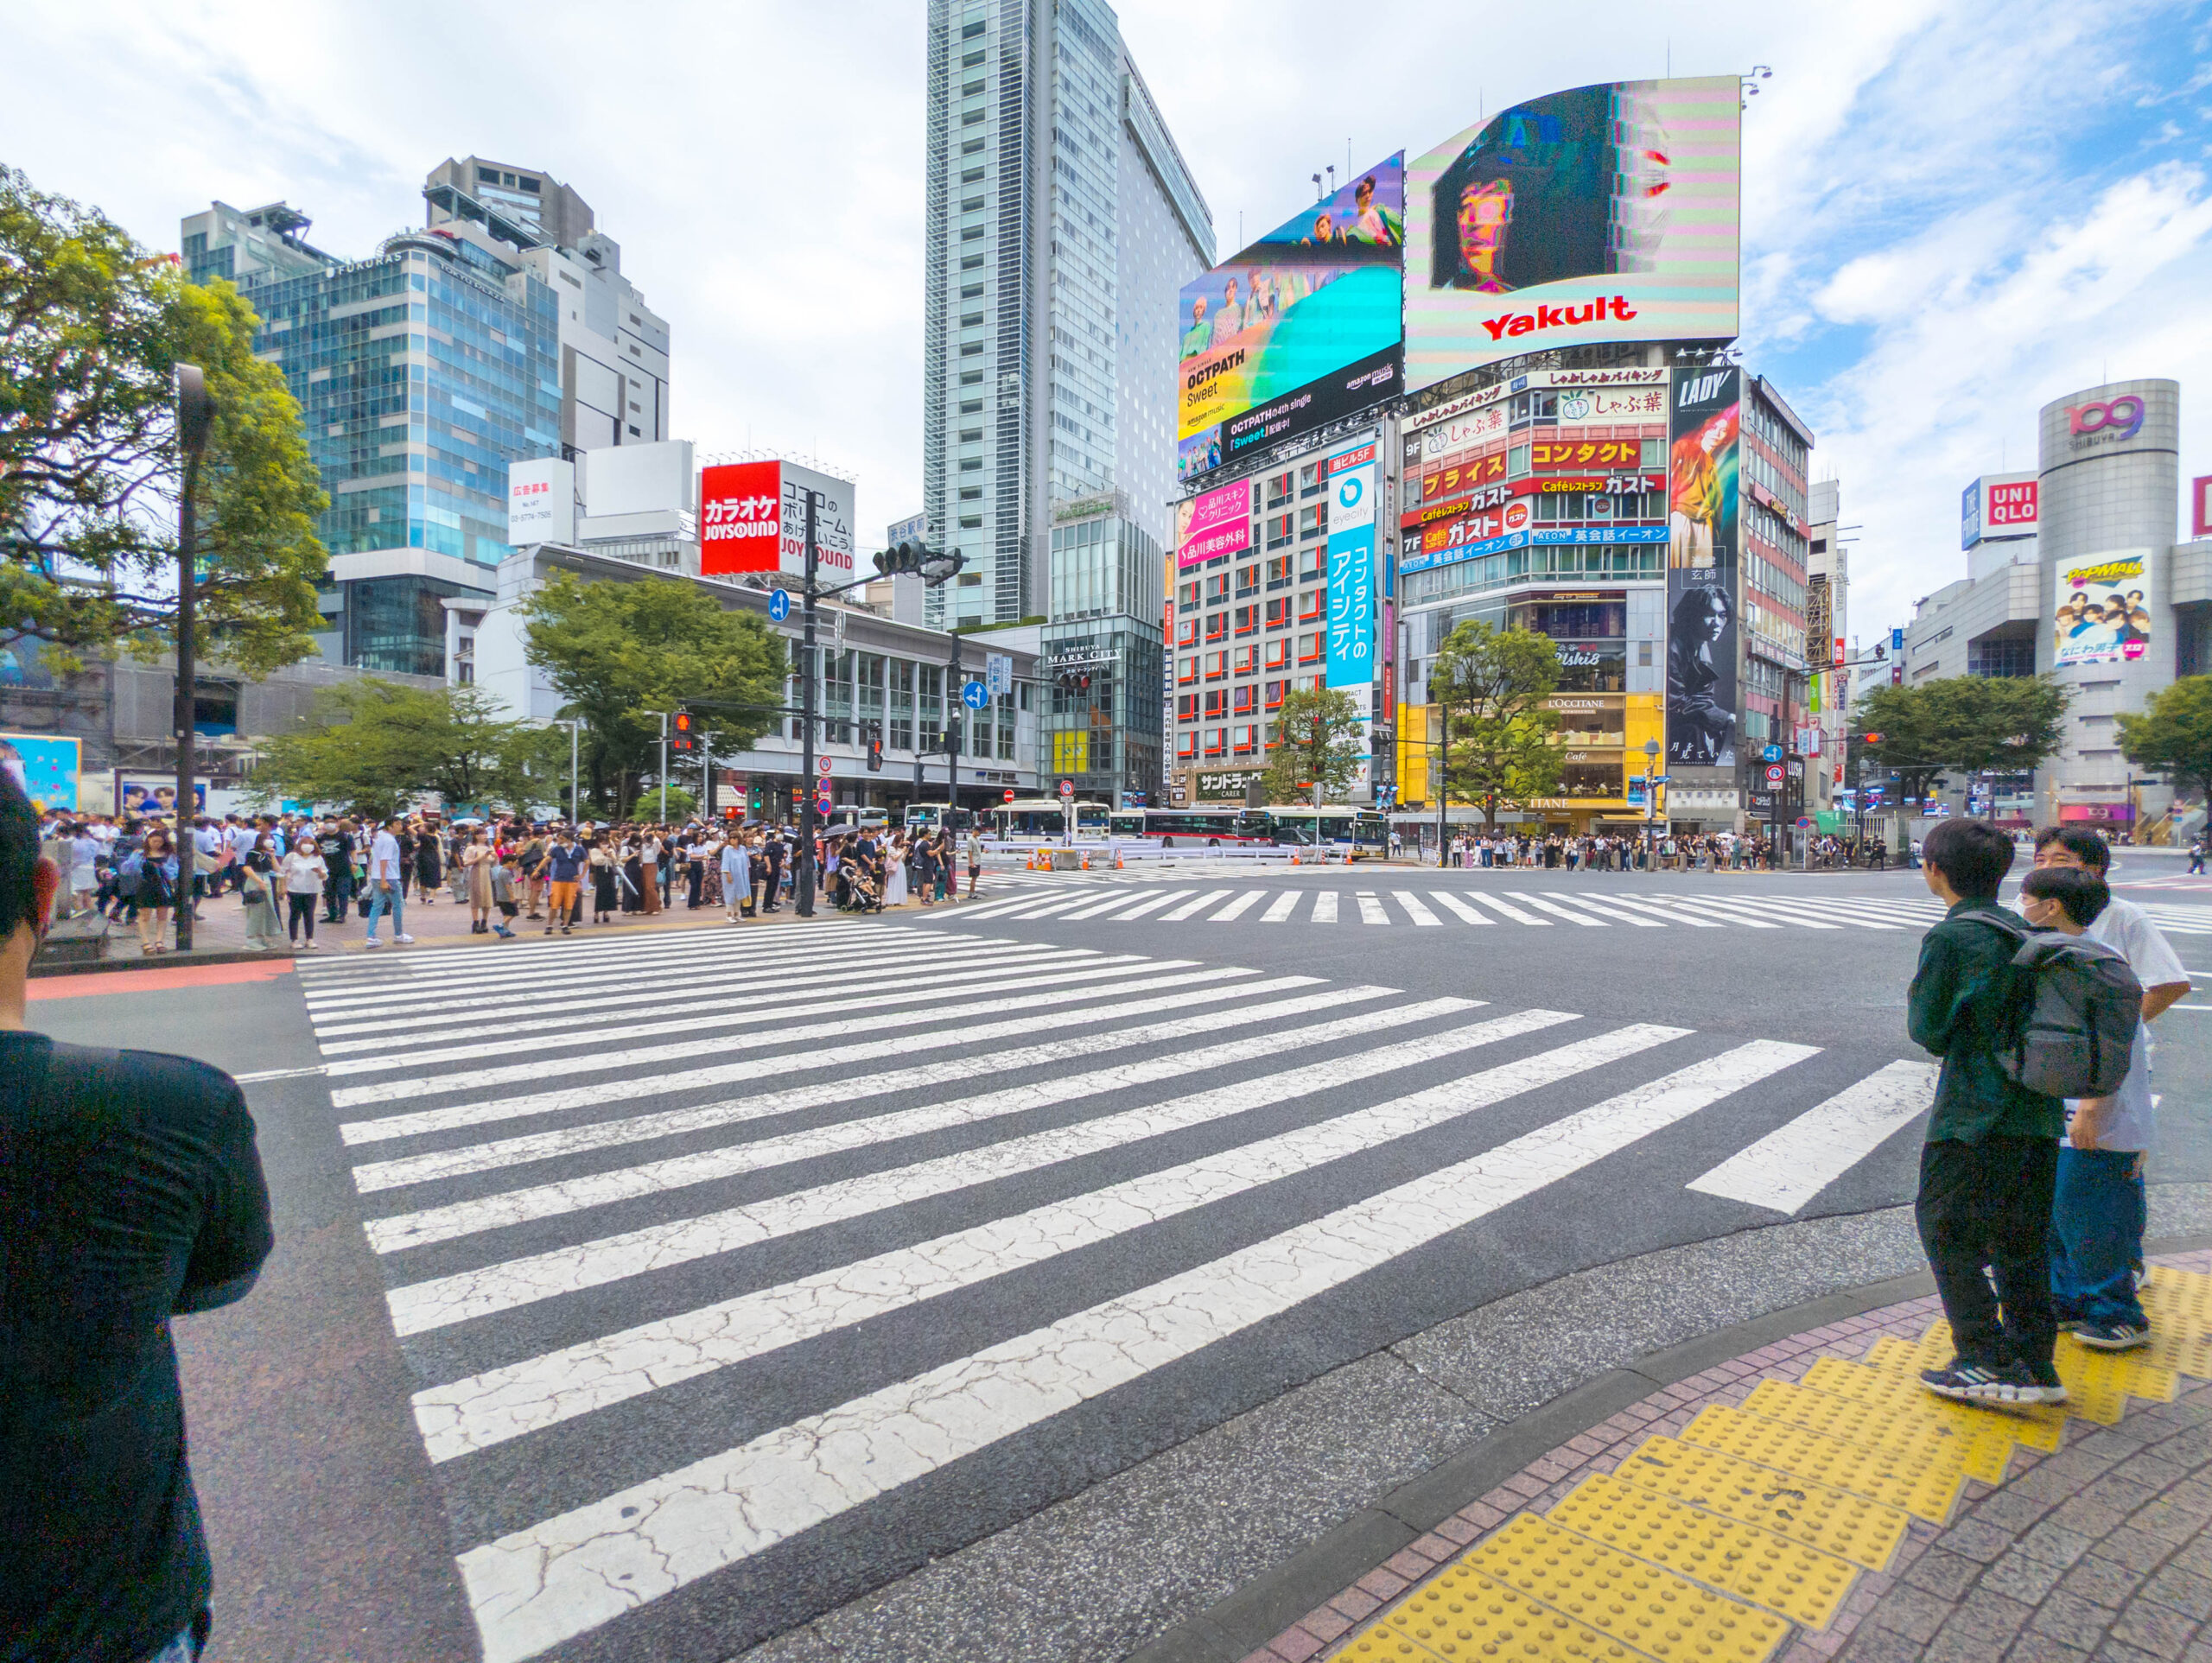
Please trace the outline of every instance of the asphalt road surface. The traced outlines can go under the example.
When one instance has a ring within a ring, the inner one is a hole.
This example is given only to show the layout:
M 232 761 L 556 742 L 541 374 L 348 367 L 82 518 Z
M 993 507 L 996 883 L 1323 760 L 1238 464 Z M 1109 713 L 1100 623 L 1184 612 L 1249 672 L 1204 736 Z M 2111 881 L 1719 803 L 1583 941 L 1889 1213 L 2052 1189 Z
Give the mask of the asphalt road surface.
M 1908 1201 L 1934 1069 L 1904 1038 L 1904 991 L 1934 904 L 1916 873 L 1852 878 L 1224 867 L 994 879 L 982 902 L 876 919 L 313 962 L 269 981 L 41 1001 L 33 1018 L 60 1037 L 193 1051 L 247 1076 L 279 1204 L 280 1254 L 253 1298 L 180 1327 L 196 1453 L 219 1577 L 214 1659 L 724 1659 L 985 1538 L 1344 1365 L 1491 1301 L 1593 1266 L 1791 1219 L 1859 1213 Z M 2158 1178 L 2212 1177 L 2212 1143 L 2195 1111 L 2212 1001 L 2194 995 L 2160 1026 L 2168 1138 Z M 2142 892 L 2192 968 L 2212 968 L 2212 912 L 2193 892 Z

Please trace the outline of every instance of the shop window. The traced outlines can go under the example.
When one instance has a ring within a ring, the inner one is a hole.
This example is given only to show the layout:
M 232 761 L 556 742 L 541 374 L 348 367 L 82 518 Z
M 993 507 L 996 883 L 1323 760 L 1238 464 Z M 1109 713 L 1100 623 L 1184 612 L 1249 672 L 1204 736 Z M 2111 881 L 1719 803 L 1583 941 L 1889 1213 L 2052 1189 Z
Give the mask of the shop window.
M 1325 656 L 1323 647 L 1324 635 L 1319 632 L 1301 634 L 1299 638 L 1299 663 L 1306 664 L 1321 662 Z
M 1198 695 L 1185 695 L 1178 696 L 1176 707 L 1176 715 L 1178 722 L 1185 723 L 1196 722 L 1199 718 L 1199 699 Z
M 1299 515 L 1299 536 L 1302 540 L 1325 536 L 1328 526 L 1327 505 L 1324 503 L 1300 509 Z
M 1224 651 L 1217 651 L 1204 654 L 1205 679 L 1209 681 L 1225 679 L 1228 674 L 1228 653 Z
M 1205 581 L 1205 599 L 1208 605 L 1224 603 L 1229 599 L 1230 574 L 1224 572 L 1207 577 Z
M 1178 592 L 1178 606 L 1185 610 L 1196 609 L 1200 604 L 1200 585 L 1197 580 L 1180 584 Z
M 1240 597 L 1258 593 L 1260 586 L 1260 567 L 1255 563 L 1240 567 L 1236 569 L 1236 593 Z
M 1299 574 L 1300 581 L 1312 581 L 1325 577 L 1326 567 L 1326 555 L 1325 547 L 1316 546 L 1300 551 L 1299 557 Z
M 1249 725 L 1240 725 L 1232 729 L 1232 745 L 1234 755 L 1248 756 L 1256 753 L 1258 727 Z
M 1299 596 L 1299 621 L 1302 623 L 1317 621 L 1324 616 L 1326 609 L 1327 591 L 1325 587 L 1306 591 Z
M 1229 614 L 1224 612 L 1208 614 L 1205 620 L 1205 639 L 1209 642 L 1226 639 L 1229 632 Z
M 1227 692 L 1224 690 L 1207 691 L 1204 695 L 1204 719 L 1210 720 L 1222 720 L 1227 714 Z
M 1268 517 L 1265 523 L 1265 548 L 1271 550 L 1283 547 L 1293 541 L 1295 528 L 1294 517 L 1287 514 Z
M 1178 624 L 1176 643 L 1177 646 L 1192 646 L 1197 644 L 1200 622 L 1198 618 L 1186 616 Z
M 1249 684 L 1236 688 L 1234 691 L 1234 701 L 1233 714 L 1249 716 L 1256 711 L 1258 688 Z
M 1271 631 L 1287 627 L 1291 620 L 1291 602 L 1289 597 L 1283 597 L 1266 602 L 1265 626 Z
M 1193 730 L 1179 733 L 1177 737 L 1177 754 L 1179 760 L 1189 760 L 1196 759 L 1198 749 L 1198 730 Z
M 1289 663 L 1291 644 L 1289 638 L 1286 636 L 1267 643 L 1264 664 L 1268 670 L 1285 669 Z
M 1239 675 L 1251 674 L 1256 668 L 1257 645 L 1252 645 L 1234 649 L 1232 654 L 1232 673 Z
M 1262 691 L 1264 708 L 1271 712 L 1279 708 L 1282 698 L 1285 683 L 1280 680 L 1270 680 L 1263 683 Z
M 1204 729 L 1204 754 L 1209 758 L 1217 758 L 1225 754 L 1227 729 L 1220 727 L 1210 727 Z
M 1321 471 L 1321 464 L 1318 462 L 1304 465 L 1298 469 L 1300 498 L 1312 498 L 1325 488 L 1325 479 Z
M 1257 633 L 1260 625 L 1260 607 L 1255 604 L 1236 606 L 1234 614 L 1234 631 L 1237 636 Z
M 1198 677 L 1198 659 L 1196 655 L 1179 657 L 1178 678 L 1179 683 L 1195 682 Z
M 1287 472 L 1268 478 L 1266 482 L 1267 506 L 1270 509 L 1277 508 L 1291 499 L 1294 491 L 1294 474 Z
M 1292 560 L 1289 555 L 1272 557 L 1267 561 L 1265 569 L 1266 587 L 1270 591 L 1288 586 L 1292 580 Z

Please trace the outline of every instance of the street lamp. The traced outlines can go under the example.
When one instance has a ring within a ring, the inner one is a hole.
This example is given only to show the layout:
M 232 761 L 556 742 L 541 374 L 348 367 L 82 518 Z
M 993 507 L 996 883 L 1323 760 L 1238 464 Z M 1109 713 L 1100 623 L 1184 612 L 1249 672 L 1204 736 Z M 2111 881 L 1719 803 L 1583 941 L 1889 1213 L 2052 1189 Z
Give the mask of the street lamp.
M 1651 870 L 1656 851 L 1656 809 L 1657 796 L 1657 760 L 1662 748 L 1656 739 L 1647 739 L 1643 747 L 1647 761 L 1645 781 L 1647 833 L 1645 855 L 1647 871 Z
M 176 427 L 182 467 L 178 512 L 178 590 L 174 720 L 176 737 L 175 846 L 179 866 L 175 911 L 176 950 L 191 951 L 194 943 L 194 900 L 192 890 L 195 844 L 190 822 L 196 800 L 195 717 L 196 667 L 196 489 L 200 460 L 210 435 L 215 407 L 200 366 L 179 363 L 175 367 Z
M 580 826 L 578 768 L 580 719 L 553 719 L 552 725 L 567 726 L 571 732 L 571 782 L 569 824 L 573 827 Z

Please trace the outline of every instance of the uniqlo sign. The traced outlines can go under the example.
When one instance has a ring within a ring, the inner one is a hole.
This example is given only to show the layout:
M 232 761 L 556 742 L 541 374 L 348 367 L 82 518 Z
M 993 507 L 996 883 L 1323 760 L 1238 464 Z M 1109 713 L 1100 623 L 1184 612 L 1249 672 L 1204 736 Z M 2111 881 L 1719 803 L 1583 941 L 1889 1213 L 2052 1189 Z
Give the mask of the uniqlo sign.
M 2004 483 L 1991 482 L 1987 488 L 1985 524 L 1993 528 L 2037 528 L 2038 521 L 2038 479 Z
M 780 565 L 782 487 L 780 462 L 761 461 L 710 466 L 702 470 L 698 524 L 702 574 L 715 575 L 778 571 Z

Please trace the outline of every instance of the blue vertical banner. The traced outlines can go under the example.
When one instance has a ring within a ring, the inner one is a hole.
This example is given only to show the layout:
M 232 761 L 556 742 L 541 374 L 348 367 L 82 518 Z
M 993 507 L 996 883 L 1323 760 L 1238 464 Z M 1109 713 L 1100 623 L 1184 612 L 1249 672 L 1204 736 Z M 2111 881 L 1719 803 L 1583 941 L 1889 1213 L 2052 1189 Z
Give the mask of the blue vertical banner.
M 1375 537 L 1377 476 L 1376 441 L 1372 435 L 1330 455 L 1325 463 L 1330 515 L 1327 543 L 1327 639 L 1326 687 L 1360 690 L 1363 712 L 1376 673 Z

